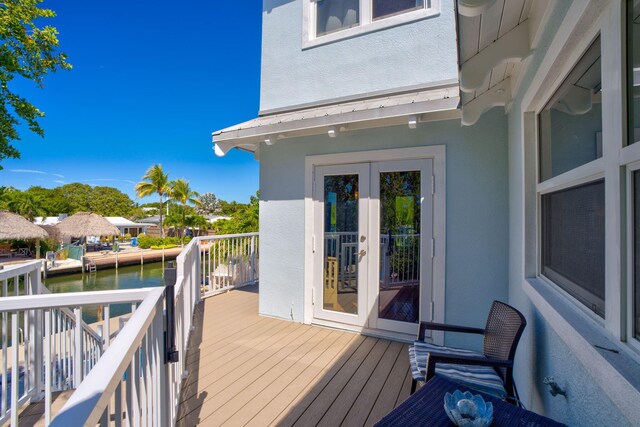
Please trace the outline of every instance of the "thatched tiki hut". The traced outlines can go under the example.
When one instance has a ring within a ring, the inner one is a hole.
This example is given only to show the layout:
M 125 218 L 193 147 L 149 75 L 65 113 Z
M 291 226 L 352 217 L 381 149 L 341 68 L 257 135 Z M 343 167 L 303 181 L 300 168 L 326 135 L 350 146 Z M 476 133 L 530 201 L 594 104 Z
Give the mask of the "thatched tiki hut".
M 64 219 L 54 227 L 59 236 L 66 238 L 78 238 L 90 236 L 102 237 L 119 236 L 120 232 L 118 228 L 113 225 L 102 216 L 94 213 L 83 212 L 79 212 Z
M 0 240 L 27 240 L 36 239 L 36 259 L 39 259 L 40 251 L 40 240 L 49 238 L 48 233 L 42 228 L 32 223 L 20 215 L 6 211 L 0 211 Z

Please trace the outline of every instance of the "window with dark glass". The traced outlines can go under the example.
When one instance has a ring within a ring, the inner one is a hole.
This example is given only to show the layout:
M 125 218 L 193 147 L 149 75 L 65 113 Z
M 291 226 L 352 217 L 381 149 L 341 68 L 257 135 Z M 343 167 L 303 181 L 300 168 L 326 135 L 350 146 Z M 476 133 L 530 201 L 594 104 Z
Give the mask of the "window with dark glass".
M 373 21 L 374 20 L 385 18 L 390 16 L 424 8 L 424 0 L 372 0 Z
M 632 295 L 633 313 L 633 333 L 636 338 L 640 339 L 640 171 L 636 171 L 633 176 L 634 186 L 634 199 L 633 204 L 634 208 L 633 223 L 634 227 L 633 232 L 634 244 L 634 275 Z
M 542 195 L 541 200 L 542 213 L 541 217 L 542 227 L 542 274 L 552 281 L 600 316 L 604 318 L 605 284 L 605 203 L 604 180 L 599 180 L 587 184 Z
M 640 140 L 640 3 L 628 0 L 627 5 L 627 38 L 628 58 L 627 62 L 628 82 L 628 112 L 629 120 L 628 143 L 632 144 Z
M 316 12 L 316 35 L 319 36 L 350 28 L 358 25 L 360 20 L 360 9 L 359 0 L 318 0 L 315 2 L 317 7 Z
M 539 132 L 540 182 L 544 181 L 602 157 L 602 110 L 600 36 L 598 37 L 566 78 L 539 115 Z

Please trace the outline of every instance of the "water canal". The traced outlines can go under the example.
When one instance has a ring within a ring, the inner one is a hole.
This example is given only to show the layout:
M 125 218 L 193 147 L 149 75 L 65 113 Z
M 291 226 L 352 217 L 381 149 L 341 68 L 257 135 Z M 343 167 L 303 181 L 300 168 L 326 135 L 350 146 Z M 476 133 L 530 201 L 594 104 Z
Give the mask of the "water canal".
M 53 293 L 99 291 L 123 289 L 143 288 L 163 285 L 163 266 L 160 262 L 123 267 L 117 269 L 107 269 L 88 274 L 75 274 L 50 277 L 44 280 L 46 287 Z M 98 322 L 98 306 L 83 307 L 83 320 L 88 323 Z M 114 304 L 110 306 L 110 317 L 120 316 L 131 312 L 131 304 Z

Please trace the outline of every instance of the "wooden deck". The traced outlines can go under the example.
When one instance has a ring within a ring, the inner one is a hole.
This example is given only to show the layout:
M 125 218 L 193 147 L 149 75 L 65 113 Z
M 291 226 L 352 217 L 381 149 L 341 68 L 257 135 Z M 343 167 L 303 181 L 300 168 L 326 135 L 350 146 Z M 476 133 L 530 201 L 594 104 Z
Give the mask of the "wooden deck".
M 411 381 L 406 344 L 259 316 L 257 288 L 245 288 L 206 299 L 197 308 L 194 323 L 196 328 L 191 339 L 187 360 L 189 375 L 184 384 L 178 418 L 178 426 L 206 425 L 299 426 L 352 426 L 371 425 L 403 401 L 409 395 Z

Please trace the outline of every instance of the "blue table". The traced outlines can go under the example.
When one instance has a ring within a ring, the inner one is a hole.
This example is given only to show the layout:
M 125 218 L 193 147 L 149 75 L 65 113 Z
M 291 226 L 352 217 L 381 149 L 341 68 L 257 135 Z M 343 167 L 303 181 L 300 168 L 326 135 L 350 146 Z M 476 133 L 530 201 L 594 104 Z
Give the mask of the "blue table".
M 381 427 L 400 426 L 448 427 L 453 425 L 444 410 L 444 396 L 447 392 L 451 393 L 457 389 L 464 391 L 469 390 L 461 385 L 441 377 L 436 376 L 405 401 L 376 424 Z M 494 410 L 494 417 L 492 425 L 497 427 L 518 426 L 534 427 L 541 426 L 559 427 L 565 425 L 555 421 L 505 402 L 492 396 L 470 390 L 474 394 L 480 394 L 487 401 L 493 402 Z

